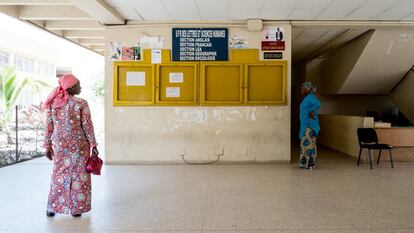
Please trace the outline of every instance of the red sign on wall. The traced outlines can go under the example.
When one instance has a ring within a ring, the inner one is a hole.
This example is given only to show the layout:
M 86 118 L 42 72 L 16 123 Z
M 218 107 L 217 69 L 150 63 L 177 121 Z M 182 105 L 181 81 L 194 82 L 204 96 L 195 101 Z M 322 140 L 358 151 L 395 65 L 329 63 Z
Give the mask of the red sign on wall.
M 263 41 L 262 40 L 261 45 L 263 51 L 280 50 L 285 50 L 285 41 Z

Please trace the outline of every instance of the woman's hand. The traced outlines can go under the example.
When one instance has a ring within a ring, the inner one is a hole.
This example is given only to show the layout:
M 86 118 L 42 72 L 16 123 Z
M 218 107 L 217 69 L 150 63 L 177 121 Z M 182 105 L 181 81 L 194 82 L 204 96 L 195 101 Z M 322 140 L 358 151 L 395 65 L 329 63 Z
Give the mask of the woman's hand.
M 315 118 L 315 114 L 312 110 L 309 114 L 309 117 L 313 120 L 315 120 L 314 116 Z
M 92 149 L 92 153 L 91 157 L 98 156 L 99 154 L 99 153 L 96 147 L 93 147 Z
M 46 151 L 46 157 L 51 161 L 53 158 L 53 149 L 51 148 L 47 148 Z

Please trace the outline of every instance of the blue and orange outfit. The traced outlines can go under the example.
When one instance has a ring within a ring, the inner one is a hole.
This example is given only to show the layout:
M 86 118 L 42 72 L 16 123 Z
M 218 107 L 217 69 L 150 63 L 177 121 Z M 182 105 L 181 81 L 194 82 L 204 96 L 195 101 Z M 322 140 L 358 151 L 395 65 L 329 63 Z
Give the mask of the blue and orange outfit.
M 314 94 L 316 90 L 312 83 L 306 82 L 302 86 L 310 91 L 304 98 L 300 105 L 300 127 L 299 138 L 301 141 L 301 147 L 300 158 L 299 163 L 301 168 L 312 168 L 316 165 L 317 159 L 317 151 L 316 140 L 320 130 L 320 127 L 318 117 L 318 113 L 320 106 L 320 102 Z M 313 117 L 310 116 L 313 114 Z

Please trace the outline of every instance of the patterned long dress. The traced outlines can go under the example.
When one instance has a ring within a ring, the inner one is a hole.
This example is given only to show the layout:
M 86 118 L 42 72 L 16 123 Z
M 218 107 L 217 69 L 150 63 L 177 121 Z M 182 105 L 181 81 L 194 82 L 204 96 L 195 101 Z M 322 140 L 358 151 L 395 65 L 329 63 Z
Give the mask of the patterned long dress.
M 53 148 L 54 155 L 53 160 L 54 165 L 51 180 L 51 185 L 47 205 L 47 211 L 55 213 L 71 214 L 73 215 L 88 212 L 91 208 L 91 175 L 86 170 L 87 163 L 90 155 L 90 148 L 97 146 L 88 103 L 83 99 L 72 96 L 70 96 L 66 105 L 61 108 L 47 110 L 45 140 L 44 147 L 49 148 Z
M 317 137 L 319 133 L 320 129 L 318 114 L 321 105 L 319 100 L 317 98 L 313 93 L 309 93 L 303 100 L 300 105 L 300 123 L 301 123 L 299 135 L 299 139 L 301 140 L 300 157 L 299 163 L 300 167 L 306 169 L 315 167 L 317 160 Z M 313 119 L 309 116 L 311 112 L 315 113 Z

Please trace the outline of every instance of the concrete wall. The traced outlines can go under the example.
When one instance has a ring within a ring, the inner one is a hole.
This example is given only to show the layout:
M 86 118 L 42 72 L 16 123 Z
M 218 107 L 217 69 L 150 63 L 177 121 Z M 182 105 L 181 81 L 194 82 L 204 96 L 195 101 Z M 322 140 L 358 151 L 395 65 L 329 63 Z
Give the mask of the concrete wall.
M 346 154 L 356 160 L 359 154 L 359 146 L 357 134 L 357 129 L 365 127 L 373 127 L 373 118 L 368 117 L 333 115 L 320 115 L 320 119 L 321 131 L 319 137 L 319 143 L 324 146 Z M 379 140 L 379 142 L 396 146 L 392 153 L 394 162 L 413 162 L 414 160 L 413 154 L 414 152 L 413 140 L 414 128 L 391 128 L 387 129 L 376 129 Z M 389 151 L 383 151 L 380 160 L 384 162 L 389 161 Z M 360 158 L 364 161 L 368 161 L 368 150 L 364 149 Z M 371 154 L 373 162 L 377 160 L 379 151 L 374 149 Z
M 300 92 L 300 84 L 305 80 L 314 82 L 316 84 L 318 97 L 321 102 L 320 114 L 331 115 L 358 116 L 364 116 L 367 110 L 378 112 L 379 116 L 380 116 L 396 107 L 387 95 L 323 95 L 323 91 L 320 90 L 323 82 L 325 82 L 325 77 L 322 76 L 322 65 L 326 58 L 317 58 L 309 62 L 295 65 L 295 74 L 294 79 L 295 87 L 291 90 L 293 91 L 292 96 L 293 97 L 292 104 L 292 133 L 295 139 L 297 137 L 299 126 L 298 110 L 299 104 L 302 99 Z
M 395 106 L 391 100 L 387 95 L 320 95 L 322 91 L 318 91 L 318 97 L 322 103 L 320 111 L 321 114 L 349 115 L 360 116 L 364 116 L 367 110 L 376 111 L 381 115 L 386 112 L 395 107 Z M 322 75 L 322 67 L 324 59 L 318 59 L 311 60 L 306 66 L 306 79 L 315 83 L 317 87 L 321 87 L 322 83 L 326 81 L 327 77 Z
M 330 115 L 320 115 L 319 120 L 320 118 L 321 131 L 319 137 L 319 143 L 324 146 L 344 153 L 356 158 L 358 157 L 359 151 L 359 146 L 357 134 L 357 129 L 366 126 L 373 124 L 373 119 L 364 117 L 352 116 Z M 364 153 L 363 160 L 366 154 Z
M 411 29 L 402 29 L 396 28 L 394 29 L 376 29 L 370 39 L 354 67 L 340 89 L 339 94 L 388 94 L 399 82 L 414 64 L 414 37 L 414 31 Z
M 277 107 L 140 107 L 112 107 L 112 95 L 106 95 L 105 105 L 106 129 L 106 162 L 110 164 L 167 163 L 182 163 L 181 154 L 185 154 L 187 160 L 198 162 L 205 162 L 215 160 L 218 154 L 225 153 L 219 162 L 226 163 L 253 162 L 290 162 L 290 68 L 288 69 L 288 105 Z M 250 48 L 260 48 L 260 42 L 262 38 L 262 32 L 248 32 L 245 24 L 231 24 L 227 25 L 209 24 L 204 22 L 203 26 L 199 24 L 161 25 L 141 25 L 118 27 L 112 27 L 106 30 L 106 44 L 113 41 L 125 42 L 128 46 L 136 43 L 141 35 L 160 36 L 165 38 L 165 49 L 171 49 L 171 28 L 176 27 L 228 27 L 230 36 L 234 34 L 248 35 L 248 44 Z M 290 67 L 291 49 L 291 29 L 289 24 L 279 23 L 273 26 L 283 26 L 285 30 L 286 50 L 283 57 L 288 60 Z M 105 89 L 106 93 L 112 93 L 113 77 L 112 63 L 107 56 L 106 62 Z
M 323 65 L 323 82 L 321 86 L 321 90 L 323 94 L 338 94 L 342 87 L 342 86 L 347 79 L 361 55 L 364 49 L 375 31 L 371 30 L 343 45 L 329 54 L 329 59 L 326 60 Z
M 414 85 L 414 71 L 410 70 L 403 79 L 390 94 L 390 96 L 393 102 L 399 107 L 401 112 L 409 119 L 412 124 L 414 124 L 414 105 L 413 101 L 414 97 L 414 93 L 413 89 Z

